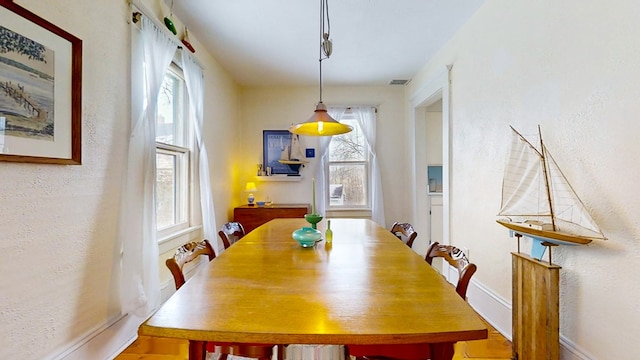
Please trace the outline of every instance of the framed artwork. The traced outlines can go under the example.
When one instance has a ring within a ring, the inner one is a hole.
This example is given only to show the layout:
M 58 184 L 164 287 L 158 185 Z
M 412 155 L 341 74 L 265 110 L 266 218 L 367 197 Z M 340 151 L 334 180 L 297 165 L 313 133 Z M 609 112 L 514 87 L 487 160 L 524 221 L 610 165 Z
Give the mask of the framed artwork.
M 271 167 L 271 174 L 299 175 L 298 171 L 293 170 L 288 165 L 278 162 L 281 160 L 289 160 L 290 158 L 292 141 L 292 134 L 287 130 L 263 130 L 263 164 L 264 168 Z
M 81 164 L 81 87 L 82 65 L 82 41 L 64 30 L 9 0 L 0 0 L 0 93 L 0 161 L 64 164 Z

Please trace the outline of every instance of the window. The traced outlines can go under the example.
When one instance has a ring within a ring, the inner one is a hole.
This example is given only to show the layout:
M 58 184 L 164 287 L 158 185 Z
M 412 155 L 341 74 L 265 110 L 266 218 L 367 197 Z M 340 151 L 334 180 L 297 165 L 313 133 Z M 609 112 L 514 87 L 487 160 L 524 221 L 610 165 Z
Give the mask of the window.
M 329 156 L 328 168 L 325 172 L 329 188 L 328 199 L 324 199 L 328 209 L 370 209 L 370 159 L 365 138 L 357 121 L 347 112 L 339 121 L 352 126 L 354 130 L 348 133 L 332 137 L 328 148 Z
M 156 122 L 156 215 L 158 235 L 158 240 L 189 226 L 190 192 L 190 172 L 191 150 L 193 143 L 187 115 L 186 86 L 181 70 L 174 63 L 165 76 L 158 98 L 158 116 Z

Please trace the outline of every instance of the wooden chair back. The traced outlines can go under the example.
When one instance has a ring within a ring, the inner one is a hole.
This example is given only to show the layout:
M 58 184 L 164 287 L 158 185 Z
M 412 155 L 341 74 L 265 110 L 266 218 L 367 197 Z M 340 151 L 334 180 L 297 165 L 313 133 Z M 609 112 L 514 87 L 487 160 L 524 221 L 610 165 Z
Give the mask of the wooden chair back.
M 472 276 L 477 271 L 477 266 L 469 261 L 464 252 L 455 246 L 447 245 L 442 245 L 435 241 L 429 248 L 424 259 L 431 265 L 433 258 L 438 257 L 444 258 L 449 264 L 457 269 L 459 276 L 458 282 L 456 286 L 456 291 L 462 298 L 466 300 L 466 292 Z
M 229 222 L 224 224 L 221 229 L 218 233 L 223 242 L 224 248 L 227 249 L 234 243 L 240 239 L 245 235 L 245 231 L 243 225 L 238 222 Z
M 408 223 L 403 223 L 395 222 L 389 231 L 401 240 L 409 247 L 411 248 L 415 239 L 416 239 L 417 233 L 414 229 L 412 225 Z
M 174 279 L 176 290 L 180 288 L 186 282 L 183 270 L 184 265 L 196 259 L 201 255 L 207 255 L 209 261 L 213 260 L 216 255 L 211 245 L 208 240 L 205 239 L 199 242 L 190 242 L 178 248 L 173 256 L 173 257 L 167 259 L 165 263 L 172 275 Z

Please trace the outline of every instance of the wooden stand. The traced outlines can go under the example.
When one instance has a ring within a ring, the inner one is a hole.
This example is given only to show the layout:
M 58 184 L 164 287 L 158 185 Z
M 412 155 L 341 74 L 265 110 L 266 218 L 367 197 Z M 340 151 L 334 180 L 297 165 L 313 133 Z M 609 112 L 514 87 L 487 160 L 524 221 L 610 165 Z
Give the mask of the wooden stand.
M 523 254 L 517 253 L 512 253 L 512 276 L 513 306 L 512 315 L 513 341 L 513 359 L 520 360 L 534 359 L 559 360 L 559 274 L 560 266 L 545 263 Z

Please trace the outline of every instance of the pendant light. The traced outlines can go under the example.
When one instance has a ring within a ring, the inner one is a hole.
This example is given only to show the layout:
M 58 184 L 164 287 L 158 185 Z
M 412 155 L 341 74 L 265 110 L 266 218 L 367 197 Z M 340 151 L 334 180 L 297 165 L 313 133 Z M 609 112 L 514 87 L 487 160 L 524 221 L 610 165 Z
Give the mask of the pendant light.
M 327 109 L 322 100 L 322 61 L 328 59 L 332 52 L 332 43 L 329 38 L 330 32 L 330 25 L 328 11 L 328 0 L 320 0 L 320 32 L 321 36 L 319 62 L 319 93 L 320 97 L 313 115 L 307 121 L 291 126 L 289 130 L 291 133 L 309 136 L 326 136 L 337 135 L 347 133 L 353 130 L 351 126 L 341 123 L 334 119 L 328 114 Z M 326 25 L 326 33 L 325 30 L 325 23 Z

